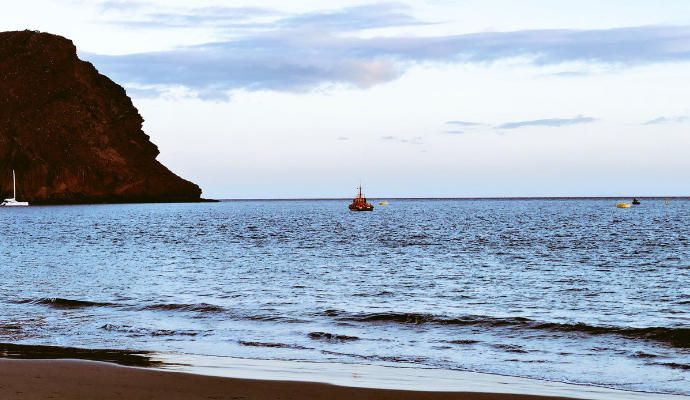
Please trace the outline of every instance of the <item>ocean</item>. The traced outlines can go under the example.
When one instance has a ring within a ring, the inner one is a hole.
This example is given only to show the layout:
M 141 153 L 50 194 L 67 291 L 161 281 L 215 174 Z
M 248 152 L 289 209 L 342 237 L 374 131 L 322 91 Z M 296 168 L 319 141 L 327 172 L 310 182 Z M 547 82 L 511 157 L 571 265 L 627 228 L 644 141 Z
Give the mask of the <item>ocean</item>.
M 33 357 L 50 356 L 61 349 L 124 350 L 146 354 L 188 355 L 419 367 L 481 372 L 638 391 L 690 395 L 690 200 L 644 200 L 640 206 L 618 210 L 613 199 L 573 199 L 569 200 L 390 200 L 390 205 L 365 214 L 347 211 L 348 200 L 226 201 L 218 203 L 64 206 L 0 209 L 0 354 Z

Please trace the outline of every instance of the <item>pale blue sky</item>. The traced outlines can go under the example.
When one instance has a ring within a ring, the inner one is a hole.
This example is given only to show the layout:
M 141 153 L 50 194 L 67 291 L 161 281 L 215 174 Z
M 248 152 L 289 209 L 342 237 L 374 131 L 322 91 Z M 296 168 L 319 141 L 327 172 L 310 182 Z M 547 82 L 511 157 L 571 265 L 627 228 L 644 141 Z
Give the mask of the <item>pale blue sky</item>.
M 417 196 L 532 196 L 689 195 L 690 178 L 690 1 L 650 1 L 444 0 L 385 2 L 359 1 L 216 1 L 137 0 L 67 1 L 26 1 L 6 7 L 0 17 L 0 30 L 35 29 L 64 35 L 75 41 L 81 56 L 125 87 L 146 120 L 144 129 L 161 148 L 159 159 L 179 174 L 200 184 L 209 198 L 243 198 L 348 197 L 361 179 L 370 197 Z

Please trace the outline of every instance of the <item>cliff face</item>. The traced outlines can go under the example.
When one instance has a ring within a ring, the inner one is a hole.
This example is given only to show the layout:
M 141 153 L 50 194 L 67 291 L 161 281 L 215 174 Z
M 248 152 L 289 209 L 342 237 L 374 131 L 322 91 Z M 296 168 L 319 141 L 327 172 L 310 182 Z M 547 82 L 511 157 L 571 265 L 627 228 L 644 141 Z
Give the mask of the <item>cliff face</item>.
M 11 170 L 16 169 L 18 181 L 18 199 L 36 204 L 130 202 L 200 201 L 201 190 L 198 186 L 177 176 L 156 160 L 159 151 L 142 130 L 143 120 L 122 87 L 99 73 L 92 64 L 79 60 L 72 42 L 59 36 L 29 31 L 0 33 L 0 196 L 10 197 L 12 192 Z

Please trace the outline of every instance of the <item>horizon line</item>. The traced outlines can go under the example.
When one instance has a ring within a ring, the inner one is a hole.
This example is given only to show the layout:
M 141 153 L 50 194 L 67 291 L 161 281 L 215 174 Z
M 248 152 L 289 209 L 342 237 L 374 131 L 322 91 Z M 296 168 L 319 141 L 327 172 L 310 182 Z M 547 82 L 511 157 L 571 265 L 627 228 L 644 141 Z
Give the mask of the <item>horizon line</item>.
M 382 196 L 368 197 L 368 199 L 383 200 L 609 200 L 632 199 L 634 198 L 648 200 L 690 200 L 690 195 L 660 196 L 653 196 L 504 196 L 482 197 L 388 197 Z M 217 201 L 291 201 L 314 200 L 325 200 L 330 201 L 351 200 L 351 197 L 303 197 L 285 198 L 277 197 L 275 198 L 218 198 Z

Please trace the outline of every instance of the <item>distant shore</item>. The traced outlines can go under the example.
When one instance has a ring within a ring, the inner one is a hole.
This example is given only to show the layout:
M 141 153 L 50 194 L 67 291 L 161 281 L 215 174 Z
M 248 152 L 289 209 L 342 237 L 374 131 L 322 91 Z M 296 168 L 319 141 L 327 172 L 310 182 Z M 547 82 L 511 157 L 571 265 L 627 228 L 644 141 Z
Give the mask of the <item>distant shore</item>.
M 99 362 L 68 360 L 17 360 L 1 359 L 0 364 L 0 397 L 4 400 L 20 399 L 24 400 L 43 399 L 68 400 L 95 399 L 106 400 L 117 399 L 180 400 L 184 399 L 301 400 L 305 399 L 342 400 L 360 399 L 385 400 L 470 400 L 546 400 L 567 399 L 563 397 L 554 397 L 510 394 L 408 391 L 346 387 L 319 383 L 225 378 L 118 366 Z

